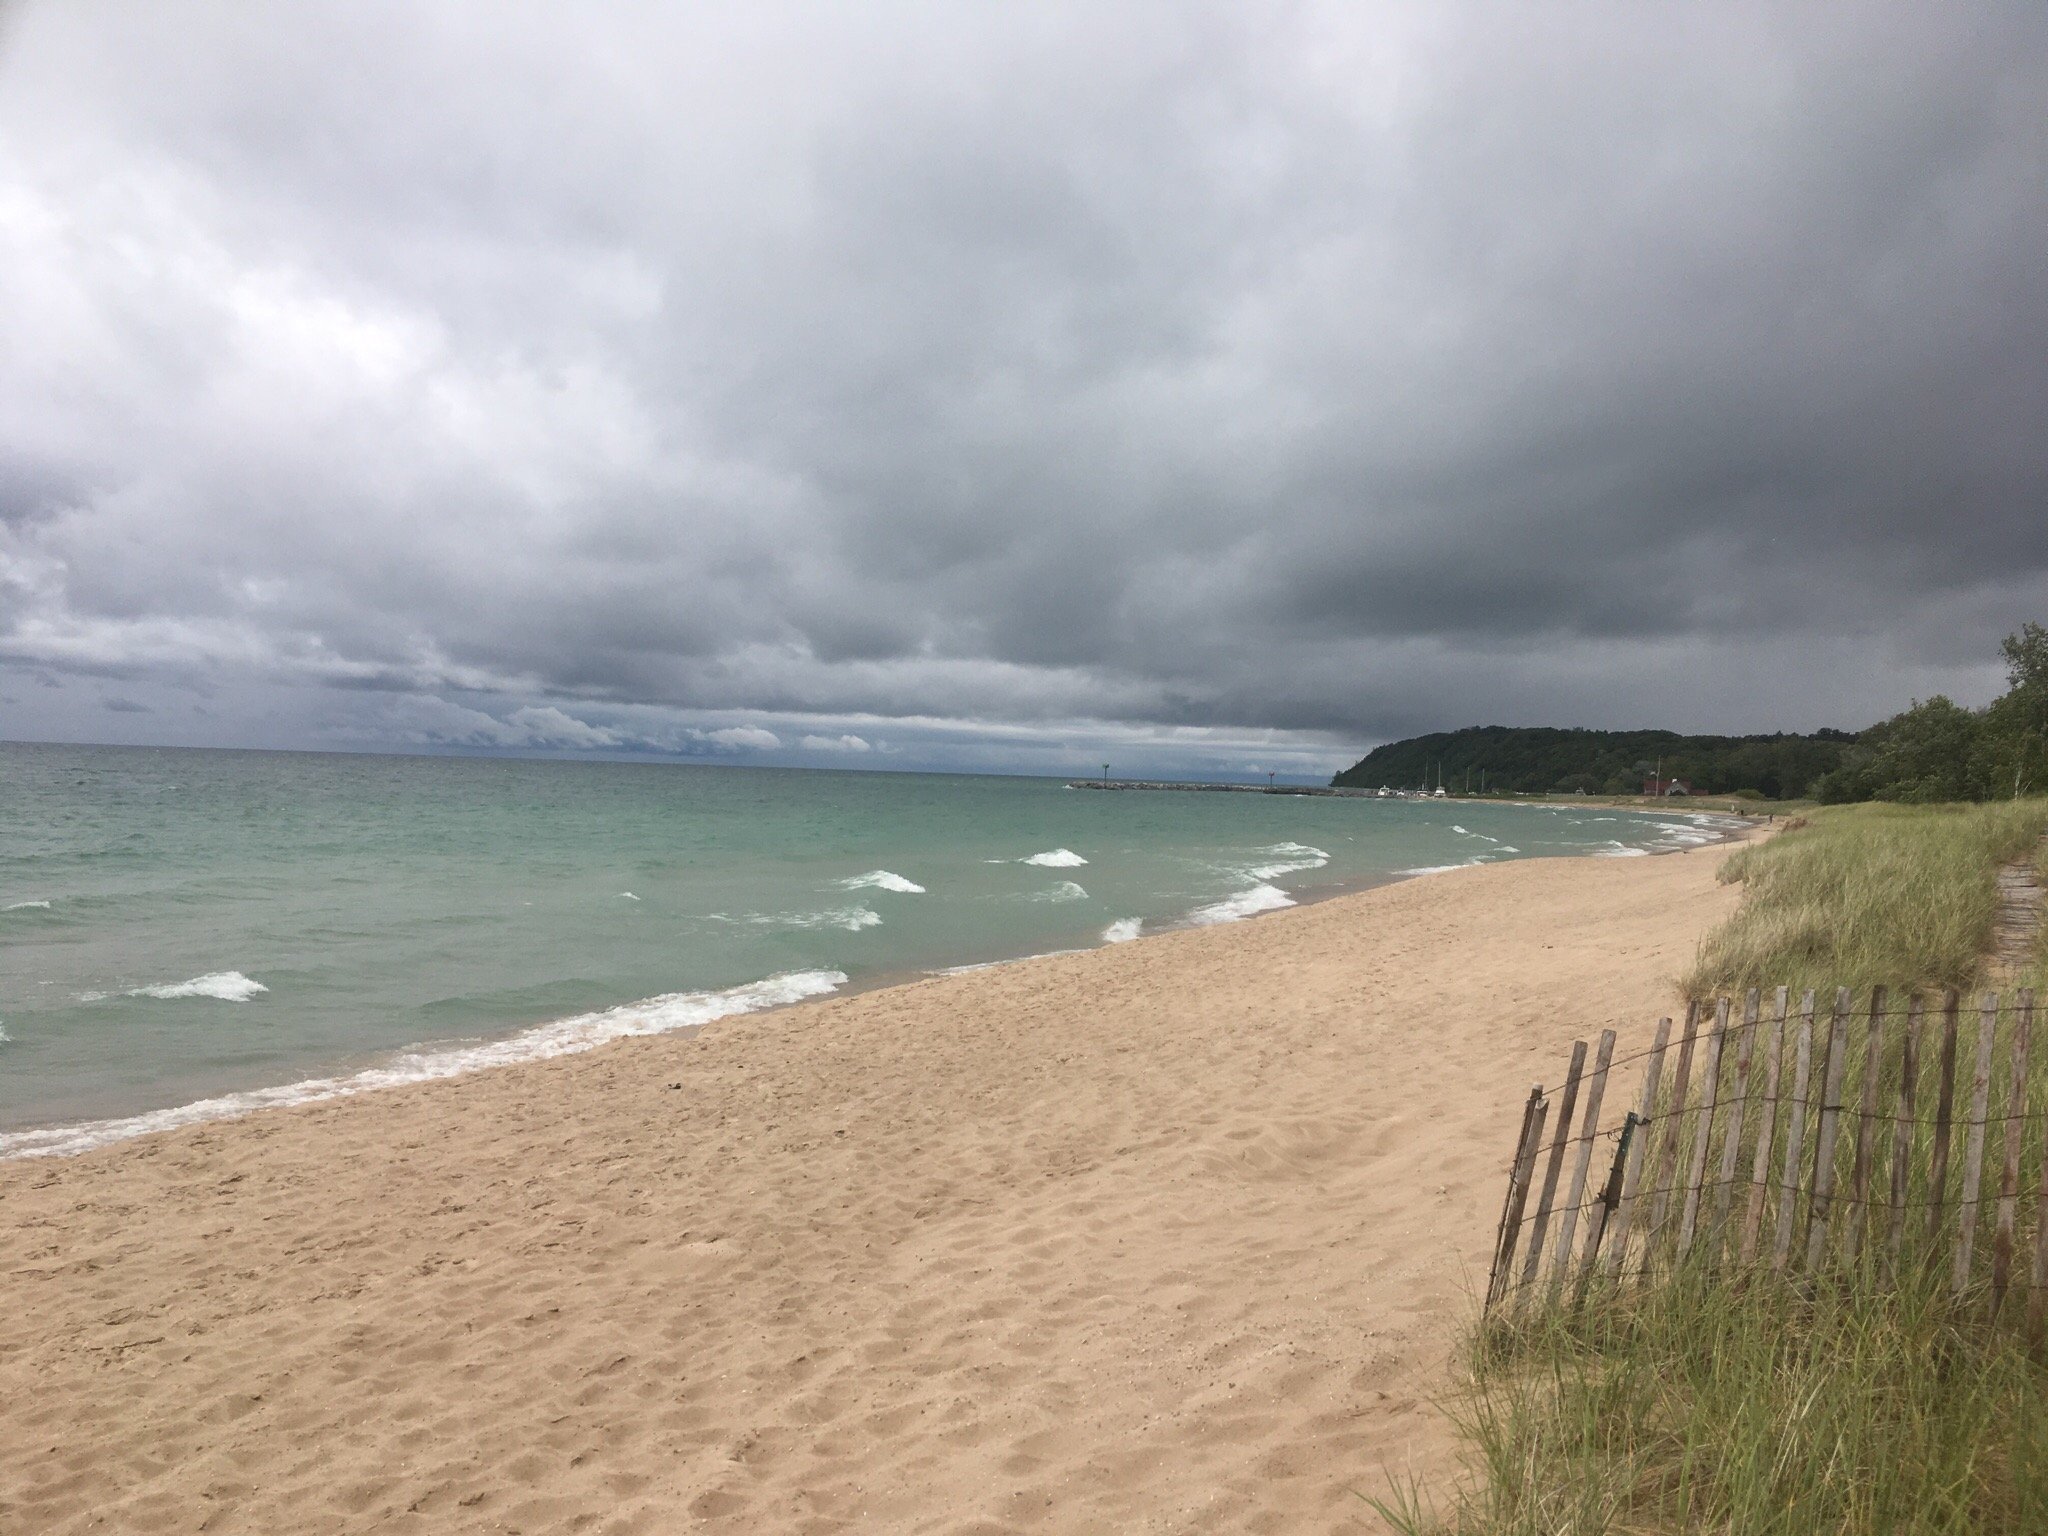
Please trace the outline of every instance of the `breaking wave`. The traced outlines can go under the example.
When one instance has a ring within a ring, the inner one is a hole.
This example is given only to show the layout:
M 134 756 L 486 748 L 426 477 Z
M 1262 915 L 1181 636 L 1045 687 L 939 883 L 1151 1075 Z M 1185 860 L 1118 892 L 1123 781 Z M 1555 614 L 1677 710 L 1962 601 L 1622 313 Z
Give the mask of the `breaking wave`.
M 1028 865 L 1053 868 L 1081 867 L 1087 864 L 1088 860 L 1071 850 L 1062 847 L 1057 849 L 1028 856 L 1018 861 Z
M 885 869 L 879 869 L 836 882 L 840 888 L 849 890 L 872 888 L 903 894 L 926 894 L 926 888 L 902 876 Z

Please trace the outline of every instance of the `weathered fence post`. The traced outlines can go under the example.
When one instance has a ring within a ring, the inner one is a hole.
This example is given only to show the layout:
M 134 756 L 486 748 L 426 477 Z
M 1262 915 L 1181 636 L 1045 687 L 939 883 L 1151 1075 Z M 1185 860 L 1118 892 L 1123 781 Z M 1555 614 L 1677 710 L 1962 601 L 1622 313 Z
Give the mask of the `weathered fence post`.
M 1551 1290 L 1554 1296 L 1561 1288 L 1571 1261 L 1571 1246 L 1588 1175 L 1607 1076 L 1616 1044 L 1616 1032 L 1611 1028 L 1602 1032 L 1596 1053 L 1594 1070 L 1589 1082 L 1580 1134 L 1580 1147 L 1561 1224 L 1552 1269 Z
M 1774 1243 L 1773 1270 L 1782 1272 L 1787 1266 L 1796 1220 L 1796 1206 L 1803 1152 L 1804 1130 L 1809 1092 L 1813 1025 L 1816 1002 L 1815 990 L 1809 988 L 1803 995 L 1796 1047 L 1794 1085 L 1783 1164 L 1782 1191 Z
M 1575 1289 L 1575 1305 L 1583 1300 L 1592 1279 L 1603 1239 L 1620 1204 L 1622 1187 L 1639 1118 L 1631 1109 L 1626 1115 L 1618 1135 L 1616 1152 L 1607 1178 L 1588 1218 L 1588 1234 L 1581 1260 L 1578 1284 Z
M 1630 1147 L 1618 1207 L 1614 1216 L 1615 1238 L 1608 1248 L 1605 1266 L 1608 1273 L 1614 1274 L 1625 1261 L 1637 1204 L 1637 1195 L 1642 1171 L 1649 1157 L 1653 1113 L 1663 1061 L 1673 1021 L 1666 1016 L 1659 1021 L 1645 1069 L 1643 1086 L 1636 1116 L 1639 1130 Z
M 1525 1107 L 1522 1127 L 1510 1173 L 1509 1187 L 1501 1221 L 1501 1231 L 1486 1299 L 1486 1307 L 1490 1309 L 1500 1298 L 1507 1286 L 1537 1149 L 1540 1145 L 1546 1107 L 1541 1083 L 1533 1085 Z
M 1732 1115 L 1727 1122 L 1714 1200 L 1711 1234 L 1713 1249 L 1717 1257 L 1722 1253 L 1741 1143 L 1747 1114 L 1748 1082 L 1760 1015 L 1760 989 L 1750 988 L 1746 994 L 1741 1032 L 1738 1040 L 1732 1099 Z
M 1914 1117 L 1917 1075 L 1919 1065 L 1918 1050 L 1923 1004 L 1917 993 L 1910 1000 L 1902 1038 L 1901 1069 L 1893 1127 L 1889 1222 L 1886 1244 L 1888 1273 L 1896 1277 L 1901 1256 L 1904 1216 L 1910 1190 L 1910 1169 L 1915 1137 Z
M 1988 1098 L 1998 1010 L 1998 994 L 1988 992 L 1982 995 L 1975 1064 L 1971 1084 L 1971 1105 L 1958 1210 L 1958 1228 L 1951 1291 L 1959 1296 L 1968 1284 L 1981 1194 L 1982 1157 L 1985 1140 Z
M 1663 1134 L 1659 1137 L 1656 1161 L 1652 1169 L 1651 1210 L 1645 1245 L 1645 1268 L 1653 1258 L 1655 1245 L 1663 1238 L 1672 1193 L 1676 1184 L 1681 1125 L 1686 1107 L 1691 1066 L 1696 1042 L 1699 1005 L 1697 1000 L 1689 1000 L 1674 1075 L 1672 1101 L 1662 1117 L 1666 1122 Z
M 1927 1235 L 1929 1246 L 1929 1263 L 1935 1262 L 1943 1219 L 1952 1132 L 1955 1077 L 1958 1049 L 1959 992 L 1950 988 L 1944 995 L 1943 1030 L 1938 1072 L 1936 1112 L 1930 1161 Z
M 2023 989 L 2017 996 L 2018 1007 L 2009 1060 L 2009 1092 L 2005 1107 L 2002 1172 L 1995 1230 L 1991 1306 L 1994 1317 L 2001 1306 L 2010 1282 L 2023 1135 L 2026 1126 L 2027 1066 L 2033 1017 L 2033 992 Z
M 1685 1193 L 1680 1225 L 1676 1258 L 1682 1262 L 1687 1256 L 1694 1240 L 1710 1141 L 1718 1102 L 1720 1061 L 1725 1046 L 1730 1002 L 1724 997 L 1717 1001 L 1715 1024 L 1709 1038 L 1703 1073 L 1699 1117 L 1685 1181 Z
M 1575 1041 L 1558 1107 L 1558 1117 L 1535 1214 L 1531 1226 L 1530 1239 L 1519 1284 L 1526 1287 L 1537 1275 L 1551 1215 L 1553 1202 L 1569 1139 L 1571 1118 L 1577 1098 L 1587 1047 L 1584 1040 Z
M 1788 1011 L 1789 989 L 1781 985 L 1776 992 L 1774 1011 L 1765 1056 L 1766 1082 L 1752 1167 L 1752 1182 L 1739 1249 L 1739 1262 L 1746 1266 L 1754 1262 L 1759 1243 L 1768 1191 L 1770 1157 L 1773 1145 L 1782 1065 L 1784 1030 Z
M 1810 1274 L 1818 1269 L 1824 1256 L 1830 1234 L 1835 1176 L 1835 1150 L 1842 1100 L 1842 1081 L 1846 1067 L 1848 1018 L 1852 995 L 1849 987 L 1838 988 L 1834 1013 L 1831 1021 L 1816 1144 L 1816 1160 L 1809 1205 L 1806 1268 Z
M 1871 989 L 1866 1034 L 1863 1084 L 1851 1182 L 1849 1222 L 1846 1249 L 1853 1259 L 1861 1259 L 1865 1234 L 1869 1226 L 1866 1215 L 1876 1127 L 1887 987 L 1878 984 Z

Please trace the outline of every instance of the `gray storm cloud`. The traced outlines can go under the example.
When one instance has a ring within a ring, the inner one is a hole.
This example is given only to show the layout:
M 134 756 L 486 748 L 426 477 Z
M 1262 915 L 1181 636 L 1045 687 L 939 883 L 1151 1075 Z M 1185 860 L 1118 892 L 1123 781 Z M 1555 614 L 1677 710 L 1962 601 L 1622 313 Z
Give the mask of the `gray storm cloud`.
M 123 5 L 31 2 L 0 17 L 0 734 L 24 738 L 674 753 L 861 765 L 1228 770 L 1324 771 L 1385 736 L 1486 721 L 1745 730 L 1861 724 L 1931 690 L 1988 697 L 1999 635 L 2048 606 L 2048 16 L 2036 6 L 887 6 Z

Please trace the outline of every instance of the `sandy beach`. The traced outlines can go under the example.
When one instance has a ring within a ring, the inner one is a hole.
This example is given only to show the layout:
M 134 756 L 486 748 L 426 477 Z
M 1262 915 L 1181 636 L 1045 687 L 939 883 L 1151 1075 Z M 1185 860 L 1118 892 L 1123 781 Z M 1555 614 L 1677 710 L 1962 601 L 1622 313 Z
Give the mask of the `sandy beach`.
M 1702 933 L 1735 906 L 1712 847 L 1650 859 L 1533 859 L 1422 878 L 1237 923 L 863 993 L 566 1058 L 150 1137 L 76 1157 L 0 1164 L 0 1529 L 9 1532 L 647 1532 L 1364 1531 L 1378 1528 L 1360 1494 L 1451 1471 L 1454 1446 L 1430 1400 L 1486 1259 L 1516 1107 L 1531 1081 L 1556 1077 L 1567 1042 L 1609 1026 L 1645 1038 Z

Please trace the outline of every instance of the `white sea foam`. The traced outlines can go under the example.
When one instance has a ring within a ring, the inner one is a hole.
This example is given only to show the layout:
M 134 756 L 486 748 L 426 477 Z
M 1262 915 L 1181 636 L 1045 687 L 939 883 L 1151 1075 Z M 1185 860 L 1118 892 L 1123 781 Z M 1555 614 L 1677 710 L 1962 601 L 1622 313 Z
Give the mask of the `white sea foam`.
M 1039 853 L 1023 858 L 1019 862 L 1029 865 L 1054 868 L 1080 867 L 1087 864 L 1088 860 L 1071 850 L 1062 847 L 1051 851 Z
M 1140 937 L 1143 923 L 1143 919 L 1132 917 L 1118 920 L 1107 925 L 1102 933 L 1102 938 L 1105 943 L 1118 943 L 1132 941 Z
M 0 911 L 16 911 L 32 909 L 48 909 L 52 906 L 50 900 L 24 900 L 7 904 L 3 907 L 0 907 Z
M 1264 912 L 1295 906 L 1295 899 L 1272 884 L 1260 883 L 1214 903 L 1197 908 L 1188 914 L 1188 922 L 1199 925 L 1207 925 L 1240 920 Z
M 835 927 L 854 932 L 880 925 L 883 920 L 880 914 L 864 905 L 811 912 L 753 913 L 736 916 L 718 913 L 708 914 L 712 920 L 732 923 L 801 929 Z
M 1593 850 L 1593 856 L 1598 857 L 1618 858 L 1648 856 L 1649 849 L 1625 845 L 1617 841 L 1611 841 L 1608 845 Z
M 642 899 L 630 891 L 618 893 L 621 898 L 638 902 Z
M 1043 902 L 1066 902 L 1088 900 L 1090 895 L 1078 882 L 1062 881 L 1048 889 L 1026 893 L 1025 899 Z
M 0 1024 L 0 1044 L 12 1043 L 12 1038 L 5 1029 L 4 1024 Z
M 1452 830 L 1461 835 L 1475 838 L 1492 843 L 1497 843 L 1501 840 L 1482 833 L 1472 832 L 1460 825 L 1453 824 Z
M 184 982 L 134 989 L 124 995 L 167 1000 L 203 997 L 232 1002 L 246 1002 L 269 991 L 267 986 L 236 971 L 225 971 L 203 975 Z
M 788 973 L 724 991 L 668 994 L 598 1012 L 582 1014 L 540 1025 L 501 1040 L 418 1047 L 350 1076 L 308 1080 L 284 1086 L 232 1094 L 132 1117 L 12 1133 L 0 1133 L 0 1159 L 71 1154 L 146 1133 L 235 1117 L 257 1110 L 298 1105 L 411 1083 L 459 1076 L 488 1068 L 579 1053 L 620 1038 L 663 1033 L 797 1002 L 835 991 L 849 980 L 838 970 Z
M 1261 856 L 1253 862 L 1237 869 L 1243 876 L 1255 882 L 1267 882 L 1285 875 L 1325 867 L 1329 861 L 1328 852 L 1312 846 L 1294 842 L 1283 842 L 1258 851 Z
M 926 888 L 902 876 L 885 869 L 878 869 L 864 874 L 848 878 L 837 882 L 840 887 L 847 890 L 874 888 L 902 894 L 926 894 Z

